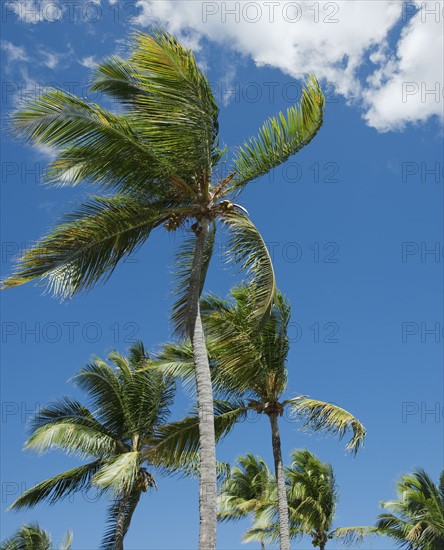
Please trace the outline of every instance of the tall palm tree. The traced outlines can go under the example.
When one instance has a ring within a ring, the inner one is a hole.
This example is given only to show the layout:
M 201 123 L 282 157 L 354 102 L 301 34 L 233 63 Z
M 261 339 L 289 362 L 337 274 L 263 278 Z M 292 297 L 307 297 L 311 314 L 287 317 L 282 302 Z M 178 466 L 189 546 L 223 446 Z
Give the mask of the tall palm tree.
M 0 547 L 0 550 L 52 550 L 55 548 L 48 532 L 42 529 L 36 524 L 27 524 L 22 526 L 8 539 L 3 542 Z M 64 539 L 58 546 L 58 550 L 70 550 L 72 543 L 72 534 L 69 530 Z
M 410 550 L 442 550 L 444 546 L 444 470 L 441 475 L 437 486 L 423 469 L 418 469 L 411 473 L 402 475 L 397 484 L 398 500 L 384 501 L 380 504 L 387 512 L 379 515 L 376 524 L 376 532 L 394 539 L 400 547 Z
M 131 346 L 128 359 L 115 351 L 109 355 L 110 365 L 97 357 L 73 378 L 77 385 L 86 392 L 89 399 L 89 407 L 69 398 L 64 398 L 49 404 L 38 412 L 32 422 L 32 431 L 25 448 L 44 453 L 56 449 L 88 459 L 87 463 L 59 474 L 36 485 L 25 492 L 10 506 L 14 509 L 33 507 L 44 500 L 52 504 L 71 494 L 93 486 L 97 487 L 99 495 L 110 494 L 112 499 L 108 515 L 108 525 L 101 547 L 111 550 L 121 550 L 133 514 L 142 494 L 156 485 L 152 471 L 156 468 L 176 471 L 177 467 L 165 454 L 158 453 L 156 447 L 158 432 L 169 416 L 176 384 L 157 369 L 144 369 L 148 357 L 141 342 Z
M 246 455 L 237 459 L 238 466 L 231 469 L 229 477 L 225 479 L 221 487 L 218 499 L 218 519 L 221 521 L 236 521 L 247 516 L 252 515 L 254 519 L 259 519 L 263 511 L 270 507 L 271 493 L 275 487 L 275 480 L 264 460 L 249 453 Z M 265 537 L 258 536 L 256 540 L 260 540 L 262 549 L 265 548 Z
M 354 541 L 363 536 L 364 527 L 356 527 L 332 529 L 338 497 L 334 474 L 331 465 L 323 463 L 316 456 L 305 449 L 292 452 L 292 465 L 285 472 L 290 523 L 290 539 L 297 539 L 304 534 L 310 536 L 314 547 L 325 549 L 328 540 L 335 538 L 348 542 L 351 534 Z M 266 489 L 261 495 L 260 504 L 254 517 L 255 521 L 252 527 L 245 532 L 243 542 L 261 541 L 261 548 L 265 548 L 265 542 L 272 543 L 279 539 L 278 509 L 276 495 L 276 480 L 269 472 L 269 479 L 262 482 Z M 221 488 L 221 507 L 223 518 L 235 519 L 238 513 L 236 506 L 237 502 L 242 500 L 248 482 L 253 480 L 249 472 L 255 472 L 252 464 L 246 473 L 242 484 L 236 484 L 236 468 Z M 255 460 L 258 465 L 264 461 L 259 457 Z M 242 457 L 237 461 L 242 464 L 246 458 Z M 241 511 L 250 511 L 241 506 Z
M 115 194 L 104 196 L 94 196 L 21 257 L 14 275 L 2 283 L 5 288 L 41 278 L 54 293 L 68 297 L 109 277 L 121 259 L 132 253 L 145 242 L 154 229 L 163 227 L 169 231 L 183 229 L 189 236 L 179 254 L 178 299 L 172 314 L 176 330 L 190 337 L 195 361 L 200 433 L 200 546 L 206 550 L 215 548 L 216 524 L 216 464 L 211 380 L 199 307 L 199 299 L 211 255 L 216 225 L 223 226 L 230 234 L 230 257 L 251 272 L 254 289 L 254 317 L 259 320 L 268 314 L 275 294 L 274 273 L 265 243 L 244 209 L 233 202 L 246 185 L 285 161 L 311 141 L 322 125 L 325 99 L 315 78 L 311 76 L 303 90 L 300 104 L 267 120 L 258 133 L 235 151 L 226 177 L 219 177 L 220 166 L 225 154 L 218 141 L 218 109 L 209 85 L 190 50 L 181 46 L 171 35 L 161 31 L 134 36 L 134 48 L 128 60 L 111 57 L 96 69 L 92 90 L 102 92 L 120 101 L 123 109 L 117 114 L 56 88 L 27 103 L 11 117 L 17 135 L 35 144 L 52 148 L 57 156 L 48 169 L 49 182 L 65 185 L 87 181 Z
M 268 416 L 271 428 L 272 446 L 278 491 L 280 542 L 281 549 L 288 550 L 290 542 L 287 499 L 278 419 L 286 412 L 295 420 L 302 420 L 302 429 L 337 434 L 341 439 L 348 430 L 352 430 L 352 438 L 346 448 L 356 453 L 365 439 L 365 430 L 361 423 L 347 411 L 335 405 L 303 396 L 283 398 L 287 385 L 287 370 L 286 363 L 289 346 L 287 331 L 290 314 L 290 305 L 279 292 L 268 319 L 259 331 L 253 320 L 251 294 L 254 290 L 244 285 L 233 290 L 231 301 L 209 295 L 202 303 L 203 317 L 208 338 L 207 343 L 212 370 L 213 385 L 219 398 L 215 403 L 215 419 L 216 437 L 220 438 L 231 430 L 237 422 L 244 420 L 251 411 Z M 198 447 L 197 419 L 196 415 L 164 427 L 164 439 L 159 446 L 179 456 L 188 451 L 195 452 Z M 193 381 L 194 373 L 192 366 L 192 348 L 188 342 L 166 345 L 156 364 L 171 375 L 182 377 L 187 383 Z

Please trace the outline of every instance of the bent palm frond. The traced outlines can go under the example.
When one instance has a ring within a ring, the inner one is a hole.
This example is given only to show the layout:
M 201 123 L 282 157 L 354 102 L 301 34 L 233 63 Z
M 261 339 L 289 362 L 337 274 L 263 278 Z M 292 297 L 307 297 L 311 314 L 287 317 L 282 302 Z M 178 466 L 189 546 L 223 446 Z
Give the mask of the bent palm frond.
M 366 431 L 363 425 L 349 412 L 333 404 L 304 397 L 299 397 L 285 401 L 285 404 L 289 404 L 296 418 L 303 422 L 302 430 L 321 432 L 338 435 L 341 440 L 350 429 L 354 435 L 345 448 L 355 454 L 363 444 L 366 435 Z
M 314 76 L 310 76 L 302 92 L 302 96 L 299 106 L 290 107 L 287 111 L 285 117 L 282 113 L 266 121 L 259 131 L 258 136 L 251 138 L 238 150 L 234 160 L 231 171 L 235 176 L 231 185 L 235 191 L 240 191 L 248 182 L 265 174 L 275 167 L 281 164 L 308 144 L 314 137 L 322 125 L 325 100 L 319 84 Z

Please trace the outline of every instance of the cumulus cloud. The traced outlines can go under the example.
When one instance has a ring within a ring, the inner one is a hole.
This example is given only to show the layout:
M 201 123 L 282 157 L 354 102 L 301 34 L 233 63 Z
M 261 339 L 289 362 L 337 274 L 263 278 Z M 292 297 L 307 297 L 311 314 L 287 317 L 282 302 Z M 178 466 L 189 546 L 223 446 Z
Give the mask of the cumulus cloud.
M 404 82 L 427 82 L 426 87 L 443 86 L 442 69 L 442 13 L 430 13 L 439 2 L 421 2 L 416 16 L 412 11 L 416 7 L 403 2 L 387 0 L 368 2 L 353 0 L 329 2 L 227 1 L 208 1 L 176 2 L 172 0 L 137 0 L 140 13 L 136 21 L 141 25 L 160 24 L 174 34 L 188 36 L 195 48 L 199 48 L 199 40 L 204 37 L 227 48 L 252 58 L 257 65 L 274 67 L 297 79 L 308 72 L 314 72 L 319 78 L 335 84 L 335 89 L 348 100 L 358 104 L 364 109 L 364 117 L 368 124 L 382 131 L 401 129 L 408 122 L 426 119 L 442 111 L 442 101 L 437 103 L 430 94 L 422 102 L 420 93 L 409 102 L 403 102 L 402 87 Z M 391 32 L 398 23 L 405 24 L 397 45 L 390 46 Z M 430 14 L 425 18 L 423 11 Z M 363 73 L 371 76 L 363 78 Z

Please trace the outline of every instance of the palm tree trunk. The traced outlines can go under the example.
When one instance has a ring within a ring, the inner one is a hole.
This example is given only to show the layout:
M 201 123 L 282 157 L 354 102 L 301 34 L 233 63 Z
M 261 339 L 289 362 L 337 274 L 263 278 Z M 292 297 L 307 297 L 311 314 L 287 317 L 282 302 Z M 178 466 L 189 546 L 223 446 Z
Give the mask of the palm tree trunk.
M 126 518 L 126 511 L 127 505 L 129 498 L 129 494 L 127 493 L 120 498 L 118 506 L 118 513 L 116 521 L 115 535 L 115 539 L 113 547 L 113 550 L 123 550 L 123 540 L 126 532 L 125 528 Z
M 261 541 L 261 550 L 265 550 L 265 545 L 263 541 Z
M 195 367 L 198 411 L 199 416 L 200 456 L 200 479 L 199 502 L 200 521 L 199 544 L 199 550 L 215 550 L 216 544 L 217 509 L 216 492 L 216 461 L 213 395 L 210 369 L 199 305 L 202 284 L 201 277 L 205 245 L 209 231 L 209 224 L 204 220 L 201 224 L 201 230 L 196 235 L 196 243 L 190 281 L 190 335 L 192 343 Z
M 288 513 L 288 506 L 284 472 L 282 459 L 281 442 L 278 421 L 278 413 L 271 413 L 269 416 L 271 425 L 272 437 L 272 445 L 278 493 L 279 532 L 280 546 L 280 550 L 290 550 L 289 520 Z

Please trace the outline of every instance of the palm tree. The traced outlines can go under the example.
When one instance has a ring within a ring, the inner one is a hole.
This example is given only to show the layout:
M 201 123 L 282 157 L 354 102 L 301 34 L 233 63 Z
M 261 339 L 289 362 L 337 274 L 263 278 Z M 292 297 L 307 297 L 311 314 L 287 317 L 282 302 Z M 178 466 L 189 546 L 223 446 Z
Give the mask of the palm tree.
M 351 538 L 355 542 L 364 536 L 365 527 L 356 527 L 332 529 L 338 497 L 334 474 L 331 465 L 323 463 L 316 456 L 305 449 L 292 452 L 292 465 L 285 472 L 290 523 L 290 537 L 295 540 L 305 534 L 311 537 L 313 546 L 324 550 L 328 540 L 335 538 L 348 543 Z M 263 486 L 267 489 L 261 494 L 260 504 L 254 517 L 255 521 L 252 527 L 245 532 L 243 542 L 261 541 L 261 548 L 265 548 L 265 542 L 274 542 L 279 539 L 278 509 L 276 495 L 276 480 L 270 473 L 268 480 L 263 480 Z M 230 519 L 236 518 L 236 505 L 245 493 L 245 488 L 252 479 L 250 471 L 254 472 L 254 467 L 250 464 L 250 470 L 246 472 L 242 485 L 236 483 L 235 469 L 221 489 L 221 501 L 223 505 L 223 517 Z M 255 463 L 262 464 L 262 459 L 258 456 Z M 242 457 L 237 461 L 242 464 L 246 460 Z
M 50 535 L 36 524 L 29 524 L 21 526 L 14 535 L 2 543 L 0 547 L 0 550 L 52 550 L 54 547 Z M 70 550 L 72 543 L 72 534 L 69 530 L 64 539 L 58 547 L 58 550 Z
M 286 361 L 289 348 L 287 328 L 290 317 L 290 305 L 279 292 L 268 319 L 259 331 L 252 320 L 251 288 L 244 285 L 232 291 L 232 301 L 209 295 L 201 305 L 207 336 L 207 344 L 212 370 L 213 387 L 220 398 L 215 401 L 215 419 L 216 437 L 220 438 L 231 430 L 237 422 L 244 420 L 251 411 L 266 415 L 270 421 L 275 471 L 278 491 L 280 542 L 281 549 L 288 550 L 290 543 L 288 508 L 278 419 L 287 411 L 294 420 L 303 420 L 302 429 L 337 434 L 341 439 L 349 429 L 353 435 L 346 448 L 356 453 L 363 443 L 366 432 L 361 423 L 347 411 L 335 405 L 303 396 L 283 398 L 287 384 L 287 374 Z M 197 417 L 195 415 L 162 428 L 164 439 L 159 446 L 180 457 L 187 452 L 195 452 L 199 443 L 196 429 Z M 165 346 L 163 352 L 155 363 L 170 375 L 182 377 L 187 383 L 193 381 L 194 373 L 192 366 L 192 348 L 187 341 Z
M 249 453 L 246 455 L 237 459 L 238 466 L 231 469 L 229 477 L 224 480 L 219 493 L 218 502 L 218 519 L 221 521 L 236 521 L 247 516 L 252 515 L 254 519 L 259 519 L 263 511 L 268 509 L 270 505 L 271 493 L 275 487 L 275 480 L 264 460 Z M 256 540 L 259 539 L 261 543 L 261 548 L 264 549 L 265 537 L 258 536 Z
M 178 256 L 178 300 L 173 310 L 176 331 L 188 336 L 192 342 L 196 376 L 200 434 L 200 546 L 206 550 L 215 548 L 216 524 L 216 463 L 211 380 L 199 307 L 199 299 L 211 255 L 216 225 L 224 227 L 230 235 L 229 256 L 248 270 L 255 290 L 253 313 L 258 321 L 268 314 L 275 295 L 274 273 L 265 243 L 244 209 L 232 201 L 251 182 L 285 161 L 311 141 L 323 123 L 324 97 L 316 79 L 311 76 L 303 90 L 300 104 L 267 120 L 257 134 L 236 150 L 226 177 L 218 176 L 225 153 L 218 142 L 218 109 L 209 85 L 190 50 L 183 47 L 169 34 L 157 30 L 151 34 L 139 33 L 134 38 L 134 47 L 128 61 L 114 56 L 97 67 L 92 86 L 93 91 L 103 92 L 122 103 L 119 115 L 59 89 L 53 89 L 26 103 L 11 119 L 18 136 L 34 144 L 52 148 L 57 156 L 48 169 L 48 181 L 63 185 L 87 181 L 115 194 L 104 196 L 93 196 L 20 258 L 14 274 L 2 284 L 6 289 L 39 278 L 56 294 L 67 298 L 109 277 L 121 259 L 128 256 L 144 243 L 154 229 L 163 227 L 169 231 L 183 229 L 189 234 Z
M 412 473 L 402 475 L 397 485 L 398 500 L 383 501 L 380 506 L 388 512 L 379 515 L 376 524 L 376 532 L 394 539 L 400 547 L 410 550 L 442 550 L 444 546 L 444 471 L 441 472 L 438 487 L 423 469 L 417 469 Z
M 97 487 L 100 495 L 110 494 L 112 499 L 108 515 L 108 525 L 101 548 L 121 550 L 133 514 L 142 494 L 157 485 L 151 470 L 156 469 L 176 471 L 180 465 L 175 464 L 164 454 L 157 453 L 156 444 L 159 430 L 168 418 L 175 391 L 175 383 L 157 369 L 144 369 L 148 357 L 141 342 L 131 346 L 128 359 L 116 352 L 109 354 L 109 360 L 113 366 L 98 358 L 81 370 L 74 378 L 77 385 L 87 393 L 91 406 L 87 407 L 72 399 L 64 398 L 49 404 L 38 412 L 32 422 L 32 431 L 25 448 L 44 453 L 56 449 L 88 459 L 87 463 L 59 474 L 36 485 L 25 492 L 10 506 L 14 509 L 33 507 L 44 500 L 52 504 L 71 494 L 93 486 Z

